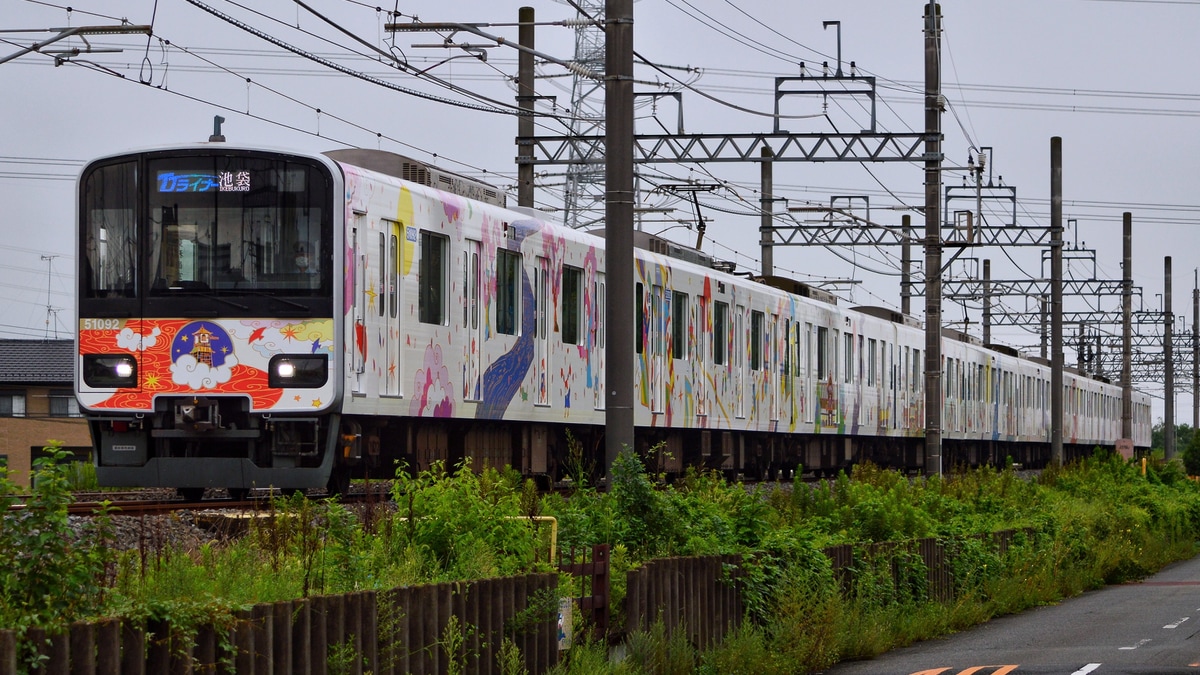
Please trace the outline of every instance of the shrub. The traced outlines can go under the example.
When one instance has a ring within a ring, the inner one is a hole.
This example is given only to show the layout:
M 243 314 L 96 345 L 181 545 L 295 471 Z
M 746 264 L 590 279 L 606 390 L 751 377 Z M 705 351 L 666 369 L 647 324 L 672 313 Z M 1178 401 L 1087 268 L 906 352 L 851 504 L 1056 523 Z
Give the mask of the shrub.
M 98 614 L 105 603 L 109 569 L 113 556 L 108 546 L 111 536 L 111 523 L 103 507 L 98 516 L 73 527 L 67 511 L 72 499 L 65 453 L 58 441 L 52 441 L 46 449 L 48 456 L 34 460 L 29 498 L 22 510 L 12 510 L 18 486 L 0 473 L 0 550 L 5 552 L 5 563 L 0 568 L 0 629 L 16 630 L 20 635 L 32 627 L 40 627 L 52 633 L 62 630 L 71 622 Z

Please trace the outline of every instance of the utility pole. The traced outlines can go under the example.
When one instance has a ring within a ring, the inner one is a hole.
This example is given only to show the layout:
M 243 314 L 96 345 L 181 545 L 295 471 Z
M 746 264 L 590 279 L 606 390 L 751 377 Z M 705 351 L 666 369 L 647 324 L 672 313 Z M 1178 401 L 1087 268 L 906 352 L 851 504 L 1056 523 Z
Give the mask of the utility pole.
M 1082 374 L 1086 374 L 1085 344 L 1086 342 L 1086 324 L 1080 321 L 1077 325 L 1077 333 L 1076 356 L 1077 361 L 1076 368 Z
M 1131 212 L 1123 212 L 1123 248 L 1122 333 L 1122 361 L 1121 382 L 1122 392 L 1121 435 L 1123 439 L 1133 439 L 1132 383 L 1132 219 Z
M 901 304 L 901 313 L 905 316 L 911 315 L 912 282 L 911 277 L 911 243 L 912 237 L 911 216 L 905 213 L 902 217 L 902 249 Z
M 1172 311 L 1172 259 L 1169 255 L 1164 260 L 1164 278 L 1163 337 L 1165 403 L 1164 412 L 1164 456 L 1167 461 L 1174 458 L 1176 454 L 1175 421 L 1174 400 L 1175 396 L 1174 379 L 1173 344 L 1173 329 L 1174 319 Z
M 1043 294 L 1039 296 L 1040 318 L 1040 357 L 1047 360 L 1048 354 L 1048 348 L 1049 334 L 1048 330 L 1049 312 L 1049 299 L 1047 295 Z
M 534 111 L 536 91 L 534 78 L 535 8 L 526 6 L 519 9 L 519 42 L 525 49 L 518 50 L 518 106 L 521 112 L 518 122 L 518 138 L 530 138 L 535 130 Z M 530 162 L 518 162 L 517 191 L 518 206 L 531 207 L 535 206 L 534 187 L 534 165 Z M 533 148 L 531 144 L 518 142 L 518 158 L 533 159 Z
M 983 290 L 982 339 L 985 346 L 991 344 L 991 309 L 992 305 L 991 286 L 991 268 L 990 259 L 983 260 Z
M 635 313 L 642 310 L 634 305 L 634 257 L 633 230 L 635 201 L 633 148 L 634 142 L 633 85 L 633 0 L 606 0 L 605 9 L 606 61 L 605 74 L 606 105 L 605 111 L 606 257 L 605 270 L 609 288 L 605 322 L 610 326 L 607 361 L 610 365 L 606 379 L 605 473 L 608 489 L 612 488 L 612 466 L 621 451 L 634 449 L 634 403 Z
M 764 146 L 761 151 L 761 189 L 760 208 L 761 212 L 760 231 L 761 259 L 761 275 L 766 276 L 773 276 L 774 205 L 773 188 L 773 164 L 771 160 L 773 153 L 769 146 Z
M 1057 136 L 1051 138 L 1051 343 L 1051 463 L 1058 466 L 1063 465 L 1064 381 L 1063 323 L 1062 276 L 1062 250 L 1063 246 L 1062 209 L 1062 138 Z
M 1193 444 L 1197 443 L 1195 434 L 1200 427 L 1200 270 L 1196 270 L 1195 275 L 1193 294 L 1193 311 L 1192 346 L 1193 356 L 1192 363 L 1193 367 L 1192 376 L 1192 400 L 1193 414 L 1192 418 Z
M 942 471 L 942 441 L 941 314 L 942 292 L 941 284 L 942 250 L 940 227 L 941 164 L 942 160 L 940 117 L 941 113 L 940 74 L 940 43 L 941 21 L 940 4 L 933 2 L 926 5 L 925 26 L 925 110 L 926 114 L 925 169 L 925 347 L 925 475 L 940 475 Z

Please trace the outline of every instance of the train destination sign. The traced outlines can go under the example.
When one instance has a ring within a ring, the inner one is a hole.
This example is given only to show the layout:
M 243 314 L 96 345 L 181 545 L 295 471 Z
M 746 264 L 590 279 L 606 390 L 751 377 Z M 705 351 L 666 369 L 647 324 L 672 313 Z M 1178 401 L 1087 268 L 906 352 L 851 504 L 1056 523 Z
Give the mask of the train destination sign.
M 157 191 L 161 193 L 182 192 L 250 192 L 250 171 L 223 171 L 215 173 L 193 172 L 157 171 Z

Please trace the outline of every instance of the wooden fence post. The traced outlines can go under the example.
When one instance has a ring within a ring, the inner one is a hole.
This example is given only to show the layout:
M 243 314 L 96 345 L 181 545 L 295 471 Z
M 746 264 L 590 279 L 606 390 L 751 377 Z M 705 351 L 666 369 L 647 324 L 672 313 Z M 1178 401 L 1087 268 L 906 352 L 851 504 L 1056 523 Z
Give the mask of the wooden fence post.
M 309 675 L 311 647 L 310 643 L 312 626 L 311 617 L 312 610 L 310 600 L 306 599 L 301 599 L 293 602 L 292 617 L 288 630 L 290 634 L 292 672 L 296 675 Z
M 293 605 L 292 601 L 280 601 L 273 603 L 270 619 L 272 623 L 270 634 L 273 668 L 271 672 L 275 675 L 291 675 L 293 671 L 291 638 L 292 640 L 292 632 L 291 628 Z
M 269 604 L 257 604 L 252 609 L 252 635 L 254 662 L 254 672 L 259 675 L 267 675 L 273 672 L 273 656 L 272 652 L 273 638 L 273 607 Z
M 412 655 L 416 642 L 414 638 L 416 623 L 411 615 L 412 599 L 413 595 L 412 587 L 394 590 L 392 598 L 392 609 L 396 624 L 395 642 L 393 648 L 397 654 L 397 659 L 392 666 L 392 673 L 406 674 L 412 672 Z
M 69 649 L 72 675 L 95 675 L 96 669 L 95 646 L 95 629 L 92 624 L 81 622 L 75 622 L 70 625 Z
M 210 624 L 199 626 L 195 635 L 194 658 L 196 666 L 195 672 L 205 675 L 215 675 L 217 659 L 217 636 L 215 627 Z
M 15 632 L 7 630 L 0 630 L 0 675 L 16 675 L 17 671 L 17 645 Z
M 239 675 L 256 675 L 254 667 L 254 634 L 252 625 L 253 615 L 251 610 L 240 610 L 235 613 L 235 621 L 231 631 L 230 642 L 233 646 L 232 663 L 235 672 Z
M 309 660 L 310 675 L 327 675 L 327 659 L 328 641 L 327 624 L 329 611 L 326 596 L 315 596 L 308 599 L 310 606 L 310 630 L 309 645 L 310 649 Z
M 361 626 L 363 649 L 363 657 L 366 663 L 366 669 L 375 674 L 380 674 L 378 623 L 378 594 L 374 591 L 368 591 L 362 594 L 361 615 Z
M 121 633 L 121 625 L 119 621 L 114 619 L 108 619 L 100 622 L 97 628 L 97 654 L 96 669 L 97 675 L 121 675 L 121 650 L 122 646 Z

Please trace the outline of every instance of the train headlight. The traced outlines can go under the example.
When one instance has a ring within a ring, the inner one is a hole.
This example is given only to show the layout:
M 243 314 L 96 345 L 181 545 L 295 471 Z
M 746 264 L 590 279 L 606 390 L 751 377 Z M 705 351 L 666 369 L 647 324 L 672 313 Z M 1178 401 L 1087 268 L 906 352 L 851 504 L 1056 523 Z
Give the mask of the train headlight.
M 277 355 L 271 358 L 268 368 L 268 383 L 271 388 L 317 388 L 322 386 L 328 381 L 328 358 L 324 355 Z
M 135 387 L 137 383 L 137 360 L 130 354 L 114 355 L 88 354 L 83 357 L 82 379 L 87 386 L 98 388 L 126 388 Z

